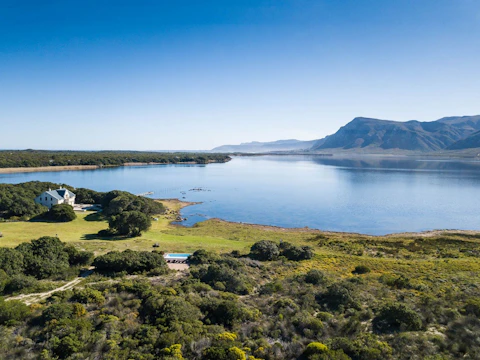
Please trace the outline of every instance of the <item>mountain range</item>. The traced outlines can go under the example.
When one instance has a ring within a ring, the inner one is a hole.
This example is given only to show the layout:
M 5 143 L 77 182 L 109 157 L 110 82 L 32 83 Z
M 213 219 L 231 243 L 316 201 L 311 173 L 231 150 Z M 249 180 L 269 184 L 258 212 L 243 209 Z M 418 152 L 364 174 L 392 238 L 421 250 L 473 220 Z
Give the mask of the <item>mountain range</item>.
M 281 140 L 273 142 L 254 142 L 237 145 L 226 145 L 218 147 L 212 150 L 218 152 L 239 152 L 260 153 L 284 151 L 300 151 L 321 152 L 326 150 L 331 151 L 341 151 L 366 153 L 371 152 L 377 153 L 386 152 L 432 152 L 480 148 L 480 115 L 470 116 L 446 117 L 435 121 L 423 122 L 414 120 L 403 122 L 360 117 L 354 119 L 344 126 L 340 128 L 337 132 L 322 139 L 310 141 L 288 140 Z
M 307 141 L 303 141 L 292 139 L 287 140 L 281 140 L 270 142 L 259 142 L 255 141 L 253 142 L 243 143 L 239 145 L 225 145 L 214 148 L 212 151 L 217 152 L 235 152 L 258 153 L 271 152 L 284 151 L 307 150 L 311 149 L 317 142 L 318 140 Z

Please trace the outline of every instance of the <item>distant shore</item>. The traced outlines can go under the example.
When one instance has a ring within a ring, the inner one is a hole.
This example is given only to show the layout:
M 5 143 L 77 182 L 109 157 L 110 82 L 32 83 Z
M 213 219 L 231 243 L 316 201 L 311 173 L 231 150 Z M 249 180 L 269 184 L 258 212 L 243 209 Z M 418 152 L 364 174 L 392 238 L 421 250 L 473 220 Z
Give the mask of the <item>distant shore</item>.
M 99 169 L 101 166 L 93 165 L 74 165 L 70 166 L 56 166 L 34 167 L 26 167 L 4 168 L 0 168 L 0 174 L 13 173 L 19 173 L 42 172 L 61 171 L 84 170 L 92 170 Z
M 100 165 L 79 165 L 57 166 L 30 167 L 22 167 L 4 168 L 0 168 L 0 174 L 21 173 L 44 172 L 69 171 L 94 170 L 105 168 L 109 168 L 127 166 L 138 166 L 161 165 L 192 165 L 197 164 L 201 165 L 204 163 L 192 162 L 181 162 L 177 163 L 126 163 L 122 165 L 98 166 Z M 220 161 L 209 160 L 206 164 L 219 163 L 225 163 Z M 224 161 L 226 162 L 230 160 Z

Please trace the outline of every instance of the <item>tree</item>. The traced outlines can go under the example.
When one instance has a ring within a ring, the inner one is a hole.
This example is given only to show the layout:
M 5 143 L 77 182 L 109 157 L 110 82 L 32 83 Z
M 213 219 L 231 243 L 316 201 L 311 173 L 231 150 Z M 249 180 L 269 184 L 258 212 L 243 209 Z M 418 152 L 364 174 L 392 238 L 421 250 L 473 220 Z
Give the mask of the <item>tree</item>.
M 71 205 L 65 204 L 59 204 L 57 205 L 53 205 L 47 214 L 47 218 L 52 221 L 59 222 L 69 222 L 75 220 L 77 216 L 76 215 Z
M 148 216 L 138 211 L 128 211 L 118 214 L 120 215 L 112 216 L 109 220 L 109 229 L 114 232 L 120 235 L 132 236 L 133 237 L 141 235 L 141 232 L 148 230 L 151 226 L 151 218 Z
M 277 259 L 280 254 L 279 248 L 278 248 L 277 244 L 272 241 L 264 240 L 255 243 L 251 248 L 250 253 L 250 257 L 262 261 L 269 261 Z

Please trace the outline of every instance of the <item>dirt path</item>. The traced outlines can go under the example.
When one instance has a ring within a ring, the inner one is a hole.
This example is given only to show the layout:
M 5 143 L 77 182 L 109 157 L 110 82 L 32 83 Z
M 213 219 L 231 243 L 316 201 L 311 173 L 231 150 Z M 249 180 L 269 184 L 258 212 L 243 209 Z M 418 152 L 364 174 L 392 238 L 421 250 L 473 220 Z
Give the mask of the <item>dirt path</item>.
M 21 294 L 16 296 L 10 297 L 5 299 L 5 301 L 14 300 L 18 300 L 24 302 L 27 306 L 45 299 L 52 295 L 54 293 L 59 291 L 63 291 L 71 289 L 77 285 L 83 280 L 90 275 L 93 271 L 93 267 L 90 267 L 88 270 L 83 272 L 80 276 L 69 282 L 55 289 L 46 292 L 26 294 Z
M 5 299 L 6 301 L 13 300 L 19 300 L 23 302 L 27 305 L 30 305 L 34 303 L 38 302 L 47 298 L 54 293 L 60 291 L 64 291 L 72 288 L 79 284 L 84 278 L 79 277 L 55 289 L 45 292 L 40 293 L 24 294 L 7 298 Z

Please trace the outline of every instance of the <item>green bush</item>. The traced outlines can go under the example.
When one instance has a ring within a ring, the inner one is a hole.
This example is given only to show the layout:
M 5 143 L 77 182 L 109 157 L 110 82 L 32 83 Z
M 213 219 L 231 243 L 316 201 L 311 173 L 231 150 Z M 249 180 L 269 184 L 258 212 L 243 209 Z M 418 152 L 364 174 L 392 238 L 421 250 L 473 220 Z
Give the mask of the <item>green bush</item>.
M 16 274 L 18 275 L 13 275 L 6 284 L 5 287 L 4 292 L 8 294 L 20 291 L 35 286 L 38 282 L 38 281 L 35 277 L 23 275 L 24 274 Z
M 50 237 L 43 237 L 28 243 L 23 243 L 14 248 L 18 251 L 23 254 L 25 274 L 34 276 L 38 279 L 44 279 L 54 275 L 65 274 L 69 267 L 68 255 L 64 250 L 64 244 L 58 238 Z
M 365 274 L 371 272 L 371 269 L 367 266 L 363 265 L 359 265 L 355 267 L 355 268 L 352 272 L 352 274 L 358 274 L 356 275 Z
M 356 298 L 356 294 L 354 289 L 351 284 L 347 283 L 335 283 L 328 287 L 326 292 L 321 293 L 317 294 L 316 299 L 319 304 L 322 305 L 328 309 L 337 310 L 341 307 L 345 308 L 349 308 L 360 309 L 360 304 Z
M 18 322 L 22 321 L 27 318 L 30 314 L 30 308 L 22 302 L 15 300 L 6 301 L 2 298 L 0 298 L 0 325 L 13 325 Z
M 470 314 L 480 317 L 480 299 L 476 298 L 471 299 L 467 300 L 466 304 L 464 308 L 464 312 L 467 314 Z
M 69 222 L 75 220 L 77 217 L 71 205 L 65 204 L 59 204 L 57 205 L 53 205 L 46 215 L 47 219 L 51 221 L 60 222 Z
M 196 251 L 190 256 L 188 260 L 190 264 L 194 265 L 207 264 L 213 263 L 214 261 L 218 259 L 218 257 L 214 252 L 202 249 Z
M 381 309 L 378 315 L 374 318 L 372 323 L 374 330 L 380 333 L 384 333 L 402 331 L 414 331 L 421 330 L 422 326 L 422 321 L 419 315 L 414 311 L 403 304 L 395 303 L 393 304 L 388 304 Z
M 275 242 L 270 241 L 266 240 L 261 241 L 257 242 L 251 247 L 250 253 L 250 257 L 262 261 L 267 261 L 276 260 L 280 254 L 279 248 Z
M 158 268 L 163 268 L 167 269 L 167 265 L 165 259 L 161 254 L 155 252 L 126 250 L 122 252 L 113 251 L 98 257 L 92 262 L 98 272 L 114 273 L 123 272 L 130 274 L 135 273 L 139 273 L 152 270 Z
M 18 251 L 14 249 L 2 247 L 0 250 L 0 269 L 6 272 L 6 274 L 11 275 L 17 274 L 23 271 L 23 255 Z
M 328 347 L 322 343 L 318 342 L 313 342 L 309 344 L 308 344 L 304 352 L 304 355 L 309 356 L 317 354 L 322 354 L 327 352 L 328 351 Z
M 84 304 L 93 303 L 100 305 L 104 303 L 105 302 L 105 298 L 100 291 L 93 289 L 89 288 L 85 288 L 83 289 L 74 289 L 74 293 L 71 299 L 72 300 L 76 302 Z
M 307 260 L 312 258 L 314 254 L 313 250 L 314 249 L 308 246 L 298 247 L 291 244 L 287 242 L 281 242 L 279 247 L 281 256 L 285 256 L 289 260 L 296 261 Z
M 68 254 L 68 260 L 70 265 L 75 266 L 81 266 L 90 265 L 94 257 L 94 256 L 93 252 L 85 251 L 80 251 L 76 249 L 73 245 L 68 245 L 64 247 L 64 251 Z
M 319 270 L 315 269 L 311 269 L 305 276 L 305 282 L 316 285 L 324 283 L 326 279 L 324 273 Z
M 223 264 L 212 264 L 207 267 L 203 267 L 198 269 L 192 269 L 191 273 L 194 277 L 218 290 L 230 292 L 241 295 L 245 295 L 251 292 L 253 288 L 252 280 L 241 272 L 239 269 L 235 270 Z

